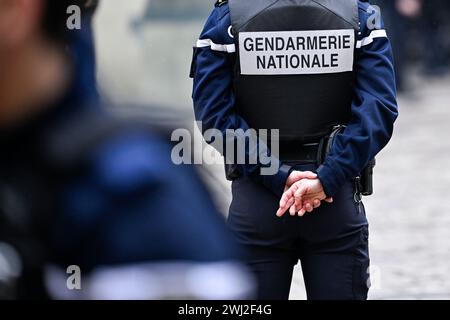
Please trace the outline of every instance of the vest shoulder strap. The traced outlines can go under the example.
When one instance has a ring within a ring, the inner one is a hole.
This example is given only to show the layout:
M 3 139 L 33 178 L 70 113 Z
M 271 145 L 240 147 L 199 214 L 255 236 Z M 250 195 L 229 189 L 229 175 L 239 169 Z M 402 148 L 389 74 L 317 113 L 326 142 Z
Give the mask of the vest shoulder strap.
M 232 25 L 235 32 L 239 32 L 248 22 L 262 12 L 271 8 L 273 6 L 280 5 L 286 0 L 255 0 L 251 1 L 243 0 L 228 0 L 230 11 Z M 358 0 L 294 0 L 300 6 L 310 6 L 321 7 L 326 10 L 332 12 L 342 19 L 348 22 L 349 25 L 356 30 L 360 28 L 359 27 Z
M 355 30 L 359 30 L 359 23 L 358 0 L 314 0 L 312 1 L 322 6 L 326 9 L 334 13 L 341 18 L 349 23 Z

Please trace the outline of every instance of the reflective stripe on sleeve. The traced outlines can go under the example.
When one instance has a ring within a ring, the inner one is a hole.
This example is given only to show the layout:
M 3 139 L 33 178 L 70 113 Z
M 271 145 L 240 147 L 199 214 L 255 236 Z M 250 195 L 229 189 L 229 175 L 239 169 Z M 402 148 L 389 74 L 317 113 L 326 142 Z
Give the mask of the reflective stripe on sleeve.
M 369 36 L 364 38 L 361 40 L 357 42 L 357 48 L 362 48 L 360 47 L 366 46 L 372 43 L 373 43 L 374 39 L 377 38 L 387 38 L 387 35 L 386 30 L 375 30 L 371 32 Z
M 199 48 L 209 47 L 214 51 L 233 53 L 236 51 L 235 44 L 217 44 L 212 41 L 213 40 L 207 39 L 202 39 L 197 41 L 196 46 Z

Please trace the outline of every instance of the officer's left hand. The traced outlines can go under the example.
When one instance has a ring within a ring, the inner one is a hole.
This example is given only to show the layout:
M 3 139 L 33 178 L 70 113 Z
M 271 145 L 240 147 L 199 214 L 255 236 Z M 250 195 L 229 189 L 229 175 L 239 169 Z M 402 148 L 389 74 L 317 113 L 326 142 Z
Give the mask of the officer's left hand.
M 296 215 L 303 216 L 306 212 L 310 212 L 321 206 L 321 200 L 330 203 L 334 202 L 332 198 L 327 198 L 322 185 L 319 179 L 304 179 L 293 184 L 283 195 L 280 201 L 280 207 L 277 213 L 277 217 L 282 217 L 288 209 L 292 216 Z
M 286 184 L 284 192 L 285 192 L 295 183 L 303 179 L 317 179 L 317 174 L 310 171 L 298 171 L 296 170 L 291 172 L 286 182 Z

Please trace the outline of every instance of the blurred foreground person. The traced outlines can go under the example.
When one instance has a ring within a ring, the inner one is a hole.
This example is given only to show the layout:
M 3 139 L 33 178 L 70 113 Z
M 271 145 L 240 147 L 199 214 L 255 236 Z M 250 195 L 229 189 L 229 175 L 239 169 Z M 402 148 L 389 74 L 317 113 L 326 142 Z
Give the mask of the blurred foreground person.
M 238 258 L 236 249 L 202 184 L 192 169 L 172 165 L 170 145 L 164 142 L 164 131 L 132 120 L 120 120 L 101 107 L 95 86 L 94 57 L 90 20 L 96 6 L 96 1 L 0 0 L 0 125 L 0 144 L 2 152 L 0 159 L 0 298 L 7 299 L 147 299 L 167 297 L 190 298 L 247 298 L 250 287 L 244 272 L 234 263 Z M 70 24 L 76 29 L 67 30 Z

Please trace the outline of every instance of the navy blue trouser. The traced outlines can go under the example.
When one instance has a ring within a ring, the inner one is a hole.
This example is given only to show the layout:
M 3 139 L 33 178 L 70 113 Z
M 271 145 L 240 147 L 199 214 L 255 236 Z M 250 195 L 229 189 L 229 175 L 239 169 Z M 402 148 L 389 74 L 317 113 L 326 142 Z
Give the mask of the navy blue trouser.
M 266 189 L 249 178 L 243 177 L 233 182 L 232 187 L 233 199 L 230 209 L 228 223 L 240 243 L 247 251 L 247 263 L 254 274 L 258 284 L 258 300 L 286 300 L 289 296 L 294 266 L 301 260 L 308 300 L 344 300 L 367 299 L 369 284 L 368 224 L 363 206 L 354 201 L 354 187 L 351 181 L 344 185 L 332 204 L 323 203 L 321 207 L 303 217 L 291 217 L 288 212 L 283 218 L 276 217 L 279 199 Z M 310 166 L 299 166 L 298 170 L 310 170 L 315 168 Z

